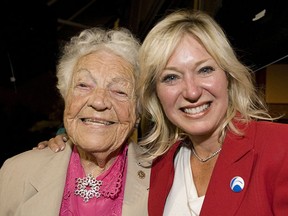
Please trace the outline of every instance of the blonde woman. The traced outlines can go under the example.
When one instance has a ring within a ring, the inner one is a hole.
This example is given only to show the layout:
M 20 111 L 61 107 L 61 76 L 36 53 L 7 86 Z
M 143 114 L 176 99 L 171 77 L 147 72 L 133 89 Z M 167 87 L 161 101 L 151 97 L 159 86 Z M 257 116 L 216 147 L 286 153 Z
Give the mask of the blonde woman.
M 163 19 L 149 32 L 140 49 L 140 101 L 143 107 L 145 118 L 154 122 L 152 129 L 149 129 L 140 144 L 148 147 L 147 155 L 151 158 L 158 158 L 154 161 L 151 173 L 149 200 L 149 215 L 210 215 L 285 215 L 288 211 L 288 125 L 272 123 L 266 107 L 253 83 L 252 72 L 238 60 L 225 35 L 217 23 L 209 16 L 202 12 L 186 11 L 174 12 Z

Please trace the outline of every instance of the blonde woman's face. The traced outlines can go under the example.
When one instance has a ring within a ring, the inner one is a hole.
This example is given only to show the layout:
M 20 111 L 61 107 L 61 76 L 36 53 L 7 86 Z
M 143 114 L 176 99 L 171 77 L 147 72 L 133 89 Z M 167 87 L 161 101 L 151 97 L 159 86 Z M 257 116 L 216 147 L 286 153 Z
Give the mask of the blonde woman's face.
M 83 149 L 90 152 L 99 152 L 108 154 L 119 149 L 128 135 L 134 127 L 136 119 L 136 106 L 134 94 L 135 83 L 133 77 L 133 70 L 131 65 L 118 56 L 105 51 L 100 51 L 85 56 L 80 59 L 74 69 L 72 83 L 68 91 L 68 95 L 65 101 L 64 122 L 69 138 Z
M 157 81 L 156 87 L 157 95 L 162 105 L 164 111 L 170 121 L 187 133 L 192 137 L 201 136 L 209 136 L 218 133 L 219 129 L 219 125 L 223 122 L 228 106 L 228 82 L 224 71 L 219 67 L 215 61 L 203 47 L 193 37 L 186 35 L 182 40 L 173 53 L 168 62 L 165 68 L 160 75 Z

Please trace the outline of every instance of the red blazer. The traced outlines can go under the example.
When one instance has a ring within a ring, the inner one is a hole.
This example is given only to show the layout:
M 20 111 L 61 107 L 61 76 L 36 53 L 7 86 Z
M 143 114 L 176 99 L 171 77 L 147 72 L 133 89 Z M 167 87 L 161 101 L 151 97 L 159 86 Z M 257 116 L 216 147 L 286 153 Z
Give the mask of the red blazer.
M 283 124 L 260 121 L 258 122 L 252 121 L 245 130 L 245 137 L 240 137 L 228 131 L 213 172 L 204 201 L 200 215 L 203 216 L 230 216 L 234 215 L 243 216 L 270 216 L 274 215 L 281 216 L 288 216 L 288 124 Z M 174 172 L 173 159 L 177 150 L 180 146 L 180 142 L 176 142 L 169 152 L 156 160 L 152 168 L 151 174 L 150 187 L 148 206 L 149 216 L 159 216 L 163 214 L 165 202 L 173 182 Z M 245 183 L 242 192 L 233 192 L 230 187 L 230 182 L 234 176 L 241 176 Z

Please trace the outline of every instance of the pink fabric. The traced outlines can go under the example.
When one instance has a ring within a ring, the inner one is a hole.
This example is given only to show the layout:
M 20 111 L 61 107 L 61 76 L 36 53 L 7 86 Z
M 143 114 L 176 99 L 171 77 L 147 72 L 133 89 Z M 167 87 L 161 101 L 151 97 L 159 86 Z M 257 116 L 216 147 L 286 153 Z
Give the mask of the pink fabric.
M 110 216 L 117 216 L 121 215 L 122 211 L 122 207 L 124 195 L 124 189 L 126 180 L 127 158 L 127 144 L 124 149 L 120 155 L 116 159 L 112 166 L 106 171 L 96 178 L 98 180 L 102 180 L 103 183 L 100 189 L 101 195 L 99 198 L 94 197 L 86 203 L 84 202 L 82 197 L 74 195 L 75 185 L 76 187 L 75 178 L 82 178 L 86 175 L 81 165 L 79 155 L 76 147 L 74 147 L 70 160 L 67 172 L 66 183 L 63 196 L 60 212 L 60 216 L 78 216 L 82 215 L 89 216 L 101 215 Z

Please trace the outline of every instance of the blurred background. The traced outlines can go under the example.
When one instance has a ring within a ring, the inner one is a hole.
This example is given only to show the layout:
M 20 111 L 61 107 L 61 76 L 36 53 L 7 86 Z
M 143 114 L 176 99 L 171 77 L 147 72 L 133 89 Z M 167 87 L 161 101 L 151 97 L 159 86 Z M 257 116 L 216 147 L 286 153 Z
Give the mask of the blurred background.
M 197 9 L 205 11 L 214 17 L 224 29 L 241 60 L 252 68 L 260 91 L 264 93 L 272 114 L 284 114 L 281 122 L 288 123 L 288 63 L 288 0 L 167 0 L 32 0 L 2 0 L 0 20 L 1 24 L 0 69 L 0 106 L 1 124 L 0 128 L 1 146 L 0 166 L 5 159 L 23 151 L 28 150 L 37 145 L 39 141 L 46 140 L 54 136 L 62 121 L 63 103 L 56 89 L 55 66 L 57 61 L 59 48 L 72 36 L 89 27 L 98 26 L 111 28 L 122 27 L 128 28 L 142 41 L 146 34 L 159 19 L 168 12 L 180 8 L 186 8 Z

